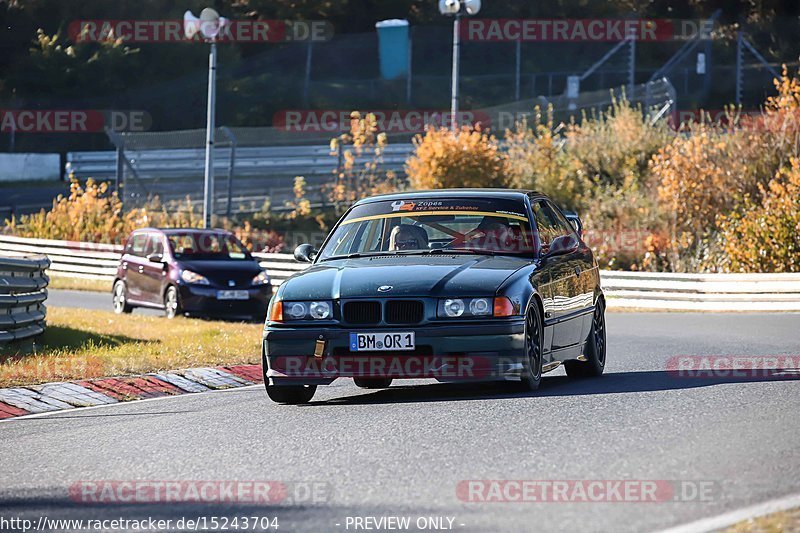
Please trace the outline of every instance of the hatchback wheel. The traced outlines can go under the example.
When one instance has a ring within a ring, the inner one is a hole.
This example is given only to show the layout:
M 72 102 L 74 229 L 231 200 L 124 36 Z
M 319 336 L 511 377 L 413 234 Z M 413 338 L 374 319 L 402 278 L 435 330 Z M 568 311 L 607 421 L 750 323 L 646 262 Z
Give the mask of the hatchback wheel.
M 604 313 L 604 305 L 603 300 L 599 300 L 594 311 L 591 329 L 585 345 L 584 354 L 587 361 L 578 361 L 574 360 L 565 362 L 565 370 L 568 376 L 573 378 L 596 377 L 602 375 L 606 360 L 606 331 Z
M 540 386 L 542 374 L 542 356 L 543 350 L 542 343 L 543 339 L 542 330 L 542 322 L 538 306 L 534 304 L 530 308 L 526 316 L 525 331 L 525 345 L 526 357 L 523 371 L 521 384 L 524 389 L 531 391 L 537 390 Z
M 354 378 L 355 385 L 361 388 L 370 389 L 381 389 L 390 387 L 393 380 L 392 378 Z
M 174 286 L 170 286 L 165 293 L 164 300 L 164 306 L 167 319 L 172 319 L 181 314 L 182 313 L 177 290 Z
M 123 280 L 117 280 L 113 287 L 112 295 L 113 309 L 116 314 L 131 313 L 133 308 L 128 302 L 127 297 L 127 288 Z

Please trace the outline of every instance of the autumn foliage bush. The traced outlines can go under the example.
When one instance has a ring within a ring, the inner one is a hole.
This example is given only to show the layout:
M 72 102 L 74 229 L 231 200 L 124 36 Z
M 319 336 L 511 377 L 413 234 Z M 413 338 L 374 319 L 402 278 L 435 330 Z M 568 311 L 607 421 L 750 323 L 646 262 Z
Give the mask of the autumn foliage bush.
M 330 147 L 331 155 L 337 158 L 334 183 L 329 187 L 328 196 L 334 208 L 336 218 L 343 214 L 350 205 L 359 199 L 364 197 L 397 191 L 402 186 L 394 172 L 381 170 L 383 155 L 388 143 L 386 134 L 379 131 L 377 118 L 372 112 L 363 116 L 358 112 L 352 112 L 350 118 L 350 130 L 331 140 Z M 363 163 L 359 163 L 357 158 L 367 159 Z
M 65 197 L 60 195 L 53 202 L 52 209 L 11 219 L 6 225 L 6 231 L 25 237 L 89 242 L 122 243 L 131 231 L 138 228 L 151 226 L 176 227 L 199 227 L 203 220 L 194 211 L 191 204 L 169 211 L 155 199 L 148 207 L 123 211 L 122 203 L 116 192 L 109 191 L 108 184 L 90 179 L 83 186 L 74 178 L 70 184 L 70 194 Z
M 559 205 L 580 212 L 587 237 L 602 267 L 641 270 L 765 272 L 800 272 L 800 78 L 785 73 L 776 83 L 777 95 L 768 99 L 760 116 L 740 118 L 738 109 L 730 108 L 726 124 L 701 123 L 672 129 L 666 119 L 653 120 L 649 112 L 616 98 L 610 107 L 566 124 L 555 124 L 551 109 L 536 109 L 530 121 L 522 121 L 506 133 L 503 143 L 480 126 L 464 127 L 456 132 L 435 127 L 414 138 L 414 152 L 405 163 L 409 186 L 414 189 L 470 187 L 511 187 L 539 190 L 551 196 Z M 276 251 L 284 245 L 277 229 L 325 231 L 351 203 L 365 196 L 402 189 L 406 184 L 380 168 L 387 141 L 373 115 L 352 114 L 350 131 L 331 141 L 331 154 L 337 158 L 333 184 L 327 189 L 328 209 L 314 209 L 306 194 L 307 185 L 302 177 L 295 179 L 294 198 L 278 212 L 268 204 L 246 220 L 217 220 L 220 226 L 233 228 L 246 243 Z M 118 242 L 133 229 L 145 226 L 197 227 L 201 222 L 189 202 L 177 210 L 152 202 L 148 207 L 123 211 L 120 199 L 104 185 L 89 179 L 84 188 L 73 181 L 69 197 L 56 199 L 51 210 L 12 220 L 5 229 L 23 236 L 99 242 Z M 261 230 L 261 240 L 252 235 Z
M 110 190 L 107 183 L 88 179 L 83 186 L 74 178 L 70 184 L 70 195 L 56 197 L 50 210 L 44 210 L 7 221 L 5 231 L 22 237 L 98 243 L 122 244 L 133 230 L 146 227 L 197 228 L 202 227 L 202 217 L 188 200 L 167 206 L 154 199 L 145 207 L 124 211 L 122 203 L 117 194 Z M 275 232 L 258 230 L 247 219 L 242 222 L 214 217 L 215 226 L 230 230 L 252 251 L 280 252 L 283 246 L 283 237 Z
M 406 171 L 411 189 L 467 188 L 480 187 L 507 187 L 510 183 L 510 177 L 507 156 L 501 152 L 498 140 L 479 126 L 465 126 L 455 132 L 445 128 L 428 128 L 424 135 L 417 135 L 413 141 L 415 152 L 406 162 Z

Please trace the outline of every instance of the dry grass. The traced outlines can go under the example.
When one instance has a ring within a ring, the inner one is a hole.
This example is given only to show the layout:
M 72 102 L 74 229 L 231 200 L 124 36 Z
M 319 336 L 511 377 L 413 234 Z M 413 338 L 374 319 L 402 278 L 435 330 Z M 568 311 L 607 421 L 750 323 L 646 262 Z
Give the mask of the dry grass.
M 727 529 L 725 533 L 774 533 L 793 532 L 800 531 L 800 507 L 792 510 L 777 513 L 754 519 L 746 520 Z
M 47 288 L 58 290 L 73 290 L 97 292 L 111 293 L 112 285 L 110 281 L 105 281 L 99 280 L 78 278 L 58 275 L 59 274 L 48 273 L 50 280 Z
M 261 325 L 178 318 L 171 320 L 161 317 L 129 315 L 119 316 L 107 311 L 95 311 L 60 308 L 49 308 L 47 331 L 35 340 L 5 346 L 0 353 L 0 387 L 5 387 L 93 377 L 128 375 L 190 367 L 260 362 Z

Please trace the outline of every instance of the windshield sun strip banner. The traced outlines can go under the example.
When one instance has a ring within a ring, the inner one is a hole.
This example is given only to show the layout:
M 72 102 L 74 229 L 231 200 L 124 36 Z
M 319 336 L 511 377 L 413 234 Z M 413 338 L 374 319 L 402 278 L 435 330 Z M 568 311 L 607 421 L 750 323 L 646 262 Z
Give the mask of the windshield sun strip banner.
M 488 211 L 447 210 L 440 210 L 438 211 L 410 211 L 394 213 L 389 213 L 367 216 L 353 218 L 342 221 L 340 225 L 345 225 L 353 223 L 372 220 L 403 217 L 410 218 L 428 216 L 455 215 L 487 216 L 491 217 L 506 218 L 528 222 L 527 217 L 512 214 Z

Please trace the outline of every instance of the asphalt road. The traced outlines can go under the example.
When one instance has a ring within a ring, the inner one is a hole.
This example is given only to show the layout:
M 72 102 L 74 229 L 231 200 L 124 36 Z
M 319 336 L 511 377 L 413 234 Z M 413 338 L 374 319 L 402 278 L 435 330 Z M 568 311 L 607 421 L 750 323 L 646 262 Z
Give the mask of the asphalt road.
M 417 517 L 453 517 L 453 529 L 464 531 L 651 531 L 703 518 L 800 491 L 800 379 L 740 380 L 675 377 L 665 371 L 667 359 L 675 355 L 749 355 L 800 354 L 800 314 L 644 314 L 608 313 L 609 361 L 605 377 L 586 381 L 571 381 L 559 370 L 545 376 L 540 392 L 528 394 L 511 392 L 503 386 L 445 385 L 422 381 L 381 391 L 360 390 L 346 379 L 319 390 L 311 405 L 283 407 L 269 402 L 261 386 L 82 410 L 0 423 L 0 517 L 53 518 L 166 518 L 258 515 L 279 517 L 281 531 L 355 531 L 347 526 L 347 516 L 410 516 L 414 525 Z M 296 483 L 324 483 L 325 501 L 284 503 L 270 507 L 236 504 L 153 503 L 75 504 L 67 492 L 79 480 L 187 480 L 277 480 Z M 464 503 L 455 492 L 460 480 L 541 480 L 663 480 L 706 483 L 706 501 L 646 503 Z
M 86 291 L 62 290 L 54 290 L 48 290 L 47 306 L 112 311 L 113 309 L 111 292 L 106 293 Z M 137 314 L 152 315 L 164 315 L 163 311 L 145 308 L 136 308 L 133 312 Z

